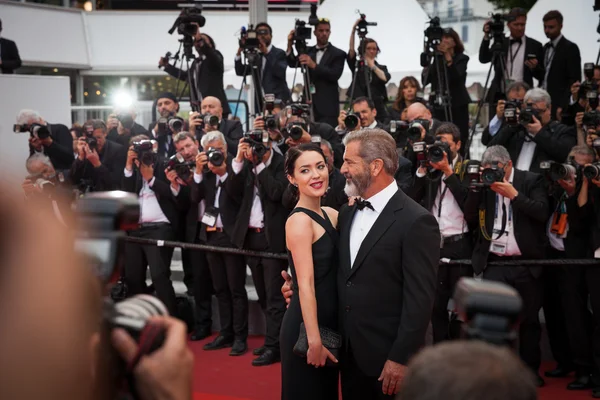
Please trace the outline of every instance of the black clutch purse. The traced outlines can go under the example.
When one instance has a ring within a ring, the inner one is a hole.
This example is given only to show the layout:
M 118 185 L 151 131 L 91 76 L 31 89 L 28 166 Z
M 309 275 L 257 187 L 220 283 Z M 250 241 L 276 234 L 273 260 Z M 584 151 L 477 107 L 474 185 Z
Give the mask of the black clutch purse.
M 322 344 L 330 351 L 335 358 L 339 360 L 339 356 L 342 345 L 342 338 L 340 334 L 332 330 L 325 327 L 319 327 Z M 294 354 L 304 358 L 307 358 L 308 346 L 308 340 L 306 330 L 304 323 L 301 323 L 298 339 L 293 349 Z M 336 366 L 337 364 L 333 362 L 328 358 L 326 362 L 326 366 Z

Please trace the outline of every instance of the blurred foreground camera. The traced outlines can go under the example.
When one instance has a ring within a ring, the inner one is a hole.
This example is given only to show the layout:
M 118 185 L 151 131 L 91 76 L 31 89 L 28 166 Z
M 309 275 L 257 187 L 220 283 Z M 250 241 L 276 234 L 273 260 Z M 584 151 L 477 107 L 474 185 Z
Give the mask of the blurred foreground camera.
M 222 165 L 225 160 L 224 154 L 221 150 L 214 148 L 210 147 L 206 152 L 207 157 L 209 162 L 215 166 L 218 167 Z

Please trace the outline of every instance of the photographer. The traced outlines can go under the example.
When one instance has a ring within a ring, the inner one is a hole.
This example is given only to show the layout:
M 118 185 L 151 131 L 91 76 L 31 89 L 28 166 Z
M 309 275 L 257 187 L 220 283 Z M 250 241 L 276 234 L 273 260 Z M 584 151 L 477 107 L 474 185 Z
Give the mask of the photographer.
M 179 234 L 185 242 L 197 244 L 201 243 L 199 235 L 201 222 L 204 215 L 205 203 L 192 195 L 193 179 L 193 172 L 196 160 L 200 157 L 199 144 L 194 135 L 189 132 L 180 132 L 175 136 L 174 143 L 177 153 L 183 158 L 183 162 L 188 165 L 177 164 L 171 167 L 168 160 L 165 173 L 167 178 L 171 183 L 171 190 L 179 206 L 182 225 Z M 196 341 L 202 340 L 211 335 L 212 321 L 212 295 L 213 291 L 211 274 L 205 252 L 201 250 L 182 249 L 182 261 L 184 272 L 184 282 L 194 298 L 195 306 L 195 328 L 189 340 Z
M 540 341 L 541 337 L 541 327 L 539 319 L 539 312 L 542 305 L 542 296 L 541 267 L 510 267 L 486 266 L 489 261 L 528 259 L 544 259 L 547 242 L 545 227 L 549 213 L 548 197 L 542 176 L 526 171 L 515 169 L 508 151 L 501 146 L 490 146 L 483 155 L 481 165 L 484 169 L 481 173 L 481 187 L 468 193 L 464 208 L 464 216 L 471 231 L 476 235 L 472 260 L 475 275 L 483 274 L 483 279 L 498 281 L 511 285 L 517 290 L 523 301 L 522 318 L 519 330 L 519 354 L 536 376 L 537 386 L 544 386 L 544 381 L 538 374 L 541 361 Z
M 165 174 L 163 165 L 153 153 L 151 148 L 139 149 L 139 144 L 148 139 L 145 135 L 139 135 L 131 138 L 131 144 L 128 151 L 126 164 L 123 171 L 122 190 L 136 194 L 144 201 L 140 201 L 140 216 L 138 228 L 128 232 L 128 236 L 161 240 L 174 240 L 179 229 L 179 214 L 176 201 L 170 189 L 170 183 Z M 151 278 L 158 298 L 164 303 L 171 315 L 176 315 L 176 299 L 170 276 L 170 265 L 174 248 L 168 247 L 130 243 L 126 243 L 125 250 L 126 267 L 124 273 L 129 296 L 146 292 L 146 270 L 149 265 Z
M 234 247 L 234 236 L 241 206 L 237 199 L 229 193 L 230 186 L 227 181 L 233 174 L 230 158 L 227 151 L 227 142 L 221 132 L 213 131 L 203 136 L 201 142 L 203 151 L 197 156 L 192 191 L 192 203 L 205 201 L 206 209 L 202 218 L 202 225 L 200 231 L 200 239 L 213 246 L 226 247 Z M 214 252 L 208 252 L 207 257 L 218 304 L 220 323 L 220 334 L 211 342 L 203 346 L 203 350 L 215 350 L 231 347 L 230 356 L 241 356 L 247 352 L 248 321 L 248 299 L 245 287 L 246 273 L 246 265 L 243 256 Z
M 450 106 L 452 121 L 459 128 L 461 135 L 461 141 L 467 144 L 469 132 L 469 115 L 468 108 L 471 98 L 466 88 L 467 66 L 469 60 L 468 56 L 464 54 L 464 46 L 458 34 L 451 27 L 443 31 L 442 39 L 436 50 L 441 54 L 443 65 L 439 65 L 441 71 L 447 70 L 447 81 L 448 95 L 451 100 Z M 445 82 L 446 76 L 439 77 L 435 63 L 437 59 L 433 59 L 428 66 L 423 69 L 422 78 L 424 88 L 429 84 L 434 92 L 440 85 L 439 81 Z M 444 107 L 437 107 L 433 103 L 434 117 L 442 121 L 446 120 Z M 461 149 L 460 152 L 462 156 L 467 149 Z M 436 93 L 436 95 L 441 95 L 441 93 Z M 433 101 L 433 95 L 430 101 Z
M 421 103 L 413 103 L 407 110 L 407 117 L 409 121 L 409 128 L 398 133 L 396 139 L 397 145 L 403 154 L 411 163 L 411 177 L 414 176 L 419 165 L 416 154 L 413 148 L 414 143 L 423 142 L 431 145 L 434 141 L 434 134 L 441 125 L 440 121 L 434 119 L 427 106 Z M 411 131 L 420 130 L 420 136 L 416 137 Z
M 568 265 L 544 268 L 543 272 L 545 291 L 543 308 L 552 352 L 558 365 L 555 370 L 546 372 L 546 376 L 555 377 L 565 376 L 570 370 L 575 370 L 575 380 L 567 386 L 567 390 L 581 390 L 591 387 L 591 374 L 593 367 L 592 356 L 590 322 L 591 316 L 587 308 L 586 270 L 591 267 Z M 574 166 L 566 170 L 567 176 L 559 179 L 550 172 L 553 213 L 547 224 L 547 234 L 551 246 L 548 255 L 550 259 L 583 259 L 588 257 L 590 245 L 589 236 L 589 218 L 584 209 L 578 205 L 578 197 L 582 184 L 582 171 L 584 166 L 595 161 L 595 152 L 585 145 L 575 147 L 571 150 L 567 164 Z
M 406 113 L 409 106 L 416 102 L 420 102 L 426 104 L 424 100 L 418 96 L 422 89 L 417 79 L 413 76 L 405 76 L 399 83 L 396 97 L 392 106 L 388 111 L 390 120 L 398 120 L 407 121 Z
M 176 96 L 170 92 L 162 92 L 157 96 L 156 103 L 156 109 L 160 117 L 158 120 L 149 124 L 149 129 L 151 133 L 151 138 L 157 140 L 158 153 L 162 159 L 167 159 L 176 153 L 174 142 L 175 136 L 180 132 L 187 130 L 186 121 L 179 117 L 180 106 Z
M 350 131 L 371 128 L 385 129 L 384 125 L 377 120 L 377 110 L 373 101 L 367 97 L 361 96 L 363 97 L 358 97 L 352 101 L 352 114 L 358 117 L 359 123 L 353 129 L 346 126 L 346 120 L 349 114 L 344 110 L 340 110 L 338 118 L 338 124 L 335 130 L 342 138 Z
M 231 112 L 224 89 L 223 79 L 224 69 L 224 59 L 221 53 L 217 50 L 213 39 L 208 35 L 200 32 L 199 27 L 194 38 L 194 47 L 199 55 L 191 64 L 190 69 L 193 71 L 191 75 L 192 82 L 188 82 L 190 89 L 194 91 L 196 100 L 200 101 L 209 96 L 217 97 L 223 106 L 223 118 L 226 119 Z M 182 81 L 188 81 L 188 72 L 180 69 L 173 65 L 169 64 L 168 59 L 163 57 L 159 61 L 159 67 L 163 67 L 165 72 L 174 77 Z
M 489 146 L 502 145 L 508 150 L 516 169 L 524 171 L 540 172 L 540 162 L 545 161 L 563 162 L 567 157 L 570 150 L 577 142 L 575 129 L 551 120 L 551 100 L 549 94 L 542 89 L 536 88 L 528 91 L 525 96 L 522 110 L 518 111 L 517 125 L 507 125 L 490 140 Z
M 492 36 L 501 35 L 503 39 L 500 45 L 501 53 L 504 61 L 505 71 L 502 70 L 500 62 L 496 62 L 494 66 L 494 78 L 491 85 L 488 100 L 492 104 L 498 100 L 504 98 L 505 78 L 511 82 L 515 81 L 524 82 L 533 88 L 533 80 L 534 72 L 539 62 L 536 58 L 542 48 L 541 43 L 525 35 L 525 31 L 527 19 L 527 12 L 521 8 L 513 8 L 506 16 L 486 22 L 484 26 L 484 35 L 479 52 L 479 61 L 484 64 L 491 63 L 493 54 L 491 43 Z M 491 27 L 506 20 L 506 25 L 511 33 L 509 38 L 504 38 L 503 30 L 499 32 L 493 32 Z
M 49 136 L 40 139 L 37 135 L 31 134 L 29 140 L 29 154 L 30 156 L 37 152 L 42 153 L 48 156 L 55 168 L 59 171 L 67 171 L 70 169 L 74 159 L 72 149 L 72 138 L 68 129 L 65 125 L 59 124 L 48 124 L 36 111 L 24 109 L 19 112 L 16 123 L 21 126 L 21 131 L 29 131 L 32 124 L 38 124 L 44 127 L 49 131 Z
M 364 61 L 364 65 L 360 66 L 359 70 L 356 70 L 357 64 L 357 56 L 355 48 L 355 34 L 358 30 L 360 24 L 366 23 L 363 18 L 356 21 L 352 29 L 347 60 L 348 65 L 353 76 L 353 82 L 350 87 L 354 87 L 351 101 L 359 97 L 368 96 L 367 84 L 370 89 L 371 94 L 371 98 L 377 110 L 377 117 L 378 121 L 384 123 L 388 117 L 386 105 L 387 99 L 387 90 L 385 85 L 392 78 L 386 66 L 378 64 L 375 59 L 380 52 L 377 42 L 369 38 L 365 38 L 361 40 L 358 56 Z M 365 68 L 367 77 L 365 76 Z
M 463 214 L 464 205 L 468 192 L 468 188 L 464 180 L 464 166 L 462 157 L 459 153 L 461 145 L 460 132 L 457 126 L 451 123 L 443 123 L 436 131 L 436 141 L 442 142 L 445 146 L 442 160 L 437 162 L 429 161 L 428 166 L 423 166 L 418 168 L 411 197 L 421 204 L 435 216 L 438 222 L 442 239 L 441 248 L 441 258 L 456 259 L 466 259 L 472 256 L 471 236 Z M 433 338 L 434 343 L 455 337 L 449 336 L 448 301 L 453 295 L 456 282 L 463 276 L 472 276 L 472 267 L 459 265 L 440 265 L 438 271 L 438 284 L 432 316 Z
M 88 188 L 93 191 L 100 191 L 115 190 L 120 188 L 121 176 L 127 157 L 125 148 L 114 142 L 107 140 L 107 128 L 103 120 L 91 120 L 84 124 L 85 135 L 78 139 L 77 146 L 78 158 L 73 162 L 70 173 L 70 180 L 73 185 Z
M 240 122 L 235 120 L 230 120 L 224 119 L 222 105 L 219 99 L 215 97 L 209 96 L 203 99 L 201 103 L 201 109 L 200 113 L 192 111 L 189 115 L 189 127 L 190 132 L 195 133 L 198 140 L 206 133 L 214 131 L 220 131 L 225 136 L 228 146 L 228 150 L 233 155 L 237 148 L 238 143 L 243 135 L 243 128 Z M 218 117 L 218 124 L 213 125 L 209 122 L 211 116 Z
M 314 29 L 314 34 L 318 44 L 307 48 L 306 54 L 295 55 L 292 47 L 296 33 L 295 29 L 288 35 L 287 58 L 289 68 L 298 68 L 299 64 L 308 68 L 311 83 L 315 90 L 311 89 L 314 120 L 321 123 L 326 123 L 333 127 L 336 125 L 336 120 L 339 110 L 339 88 L 338 81 L 342 74 L 346 57 L 346 53 L 329 42 L 331 27 L 328 19 L 319 19 Z
M 500 130 L 506 126 L 504 119 L 506 102 L 508 101 L 517 105 L 522 104 L 527 91 L 531 88 L 526 83 L 520 82 L 513 82 L 507 87 L 506 100 L 498 100 L 496 107 L 496 113 L 488 125 L 483 131 L 481 138 L 481 141 L 484 146 L 488 146 L 493 136 L 495 136 Z
M 240 140 L 236 157 L 232 161 L 233 174 L 226 184 L 229 191 L 241 205 L 233 235 L 232 242 L 241 249 L 279 253 L 285 252 L 285 228 L 288 212 L 282 205 L 282 196 L 288 184 L 284 171 L 284 157 L 272 151 L 270 140 L 266 145 L 262 140 L 258 141 L 248 135 Z M 245 260 L 251 271 L 261 307 L 266 318 L 266 332 L 264 346 L 254 351 L 258 358 L 251 363 L 255 366 L 265 366 L 280 361 L 279 336 L 282 321 L 286 306 L 280 291 L 283 280 L 280 272 L 288 269 L 288 261 L 284 260 L 246 256 Z
M 115 128 L 113 124 L 110 129 L 107 124 L 107 133 L 108 131 L 107 139 L 115 142 L 126 148 L 128 147 L 129 140 L 134 136 L 139 135 L 149 135 L 149 131 L 135 121 L 137 115 L 134 106 L 132 106 L 122 109 L 115 109 L 115 119 L 110 118 L 112 124 L 117 123 Z
M 260 66 L 262 88 L 264 93 L 274 94 L 276 98 L 280 99 L 285 102 L 290 101 L 290 91 L 287 85 L 286 78 L 287 61 L 285 52 L 271 44 L 272 38 L 272 27 L 264 21 L 256 25 L 256 31 L 259 41 L 259 48 L 260 56 L 258 59 Z M 244 50 L 244 43 L 242 42 L 236 54 L 235 61 L 235 70 L 237 76 L 251 75 L 251 66 L 247 64 L 243 64 L 241 60 L 241 55 Z

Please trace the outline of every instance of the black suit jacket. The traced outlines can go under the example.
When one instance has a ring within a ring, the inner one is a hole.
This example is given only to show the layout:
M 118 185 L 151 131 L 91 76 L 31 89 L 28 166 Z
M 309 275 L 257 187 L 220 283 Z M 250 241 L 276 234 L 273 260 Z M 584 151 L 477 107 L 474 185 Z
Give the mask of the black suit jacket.
M 513 183 L 514 188 L 518 191 L 518 195 L 512 202 L 514 231 L 517 244 L 524 259 L 544 259 L 548 241 L 546 233 L 546 224 L 550 215 L 549 208 L 549 201 L 543 176 L 535 173 L 515 169 Z M 489 252 L 490 242 L 483 235 L 479 226 L 479 209 L 485 210 L 485 228 L 489 236 L 493 232 L 496 197 L 496 193 L 489 189 L 485 189 L 478 192 L 469 191 L 465 204 L 465 219 L 469 225 L 471 232 L 476 232 L 475 243 L 472 260 L 473 269 L 477 275 L 485 269 Z M 529 267 L 534 277 L 540 277 L 542 267 Z
M 399 166 L 396 172 L 394 177 L 399 187 L 403 192 L 408 193 L 413 184 L 413 175 L 412 171 L 413 169 L 413 165 L 411 161 L 403 156 L 399 155 Z
M 494 76 L 490 90 L 490 95 L 491 99 L 496 100 L 500 98 L 504 98 L 505 93 L 499 93 L 501 86 L 501 82 L 503 78 L 503 73 L 498 62 L 494 67 Z M 492 41 L 483 39 L 479 51 L 479 61 L 484 64 L 492 62 L 493 53 L 490 46 Z M 524 59 L 526 62 L 528 54 L 538 54 L 542 48 L 541 43 L 536 40 L 526 36 L 524 47 L 525 56 Z M 523 70 L 523 81 L 533 88 L 533 83 L 534 71 L 524 65 Z M 503 48 L 506 49 L 506 54 L 508 54 L 509 44 L 509 38 L 505 38 Z M 505 66 L 506 64 L 506 56 L 505 58 Z M 524 50 L 520 49 L 519 52 Z M 540 61 L 538 57 L 538 62 Z
M 95 168 L 87 159 L 83 160 L 76 159 L 73 163 L 71 168 L 70 177 L 71 181 L 74 185 L 78 185 L 82 179 L 90 180 L 93 184 L 94 191 L 103 191 L 116 190 L 120 189 L 121 181 L 126 162 L 127 154 L 127 149 L 117 143 L 107 140 L 102 151 L 99 155 L 101 163 L 99 167 Z
M 308 68 L 310 79 L 316 90 L 312 97 L 315 120 L 319 120 L 323 117 L 333 117 L 337 118 L 339 114 L 339 90 L 338 81 L 343 72 L 345 60 L 347 56 L 344 51 L 328 43 L 327 48 L 323 55 L 319 64 L 313 69 Z M 292 68 L 297 68 L 300 66 L 293 52 L 287 57 L 288 65 Z M 307 49 L 307 53 L 315 63 L 316 61 L 317 50 L 315 45 Z
M 330 207 L 338 211 L 342 206 L 348 202 L 348 197 L 344 191 L 346 181 L 345 177 L 341 173 L 339 169 L 334 167 L 334 169 L 329 175 L 329 187 L 326 193 L 323 197 L 321 201 L 321 205 Z
M 274 151 L 271 163 L 256 176 L 251 165 L 247 160 L 239 174 L 233 174 L 227 181 L 228 191 L 241 205 L 233 234 L 233 242 L 239 249 L 243 247 L 248 228 L 254 196 L 254 186 L 258 184 L 258 191 L 264 216 L 264 225 L 266 237 L 269 244 L 269 250 L 275 252 L 285 252 L 285 225 L 289 212 L 282 204 L 282 198 L 285 190 L 288 185 L 284 170 L 284 158 Z
M 154 164 L 154 182 L 151 189 L 155 194 L 160 207 L 162 211 L 169 221 L 174 232 L 179 232 L 180 226 L 180 215 L 176 200 L 171 191 L 170 186 L 170 182 L 168 181 L 164 172 L 164 165 L 160 161 Z M 125 177 L 122 169 L 122 182 L 121 186 L 122 190 L 138 195 L 143 186 L 143 181 L 138 169 L 135 167 L 131 177 Z
M 73 139 L 68 128 L 62 124 L 47 124 L 48 127 L 51 133 L 53 141 L 51 145 L 47 147 L 43 146 L 43 153 L 49 157 L 53 165 L 56 170 L 68 170 L 70 169 L 74 159 L 73 144 Z M 29 156 L 33 155 L 35 153 L 35 149 L 29 144 Z
M 561 163 L 566 161 L 571 148 L 575 146 L 577 142 L 576 131 L 574 127 L 569 127 L 553 121 L 541 129 L 532 139 L 536 144 L 535 151 L 529 171 L 538 173 L 541 172 L 540 167 L 540 162 L 550 160 Z M 515 166 L 526 138 L 525 128 L 520 125 L 515 127 L 505 126 L 489 141 L 489 146 L 496 145 L 503 145 L 508 151 Z
M 0 66 L 0 71 L 4 74 L 13 74 L 15 69 L 21 68 L 22 62 L 15 42 L 4 38 L 0 38 L 0 56 L 2 63 Z
M 196 98 L 201 101 L 202 97 L 212 96 L 217 98 L 221 101 L 224 115 L 232 113 L 224 90 L 223 78 L 224 70 L 224 60 L 222 54 L 217 50 L 207 46 L 202 47 L 204 58 L 200 57 L 195 59 L 190 67 L 192 71 L 192 82 L 190 86 L 196 95 Z M 163 69 L 169 74 L 174 77 L 186 82 L 188 77 L 187 72 L 169 64 Z M 198 72 L 198 63 L 201 63 L 199 68 Z
M 263 90 L 264 94 L 274 94 L 276 98 L 287 102 L 290 98 L 290 91 L 287 84 L 286 79 L 287 59 L 285 51 L 273 46 L 270 52 L 265 56 L 261 56 L 258 61 L 261 66 L 263 57 L 267 59 L 263 70 L 261 69 Z M 251 68 L 242 63 L 241 59 L 236 59 L 234 65 L 237 76 L 251 75 Z
M 553 58 L 550 66 L 545 65 L 547 61 L 545 55 L 549 43 L 539 49 L 538 56 L 538 67 L 535 72 L 535 77 L 539 80 L 541 88 L 545 75 L 546 69 L 550 68 L 548 75 L 547 86 L 547 90 L 552 99 L 553 111 L 553 115 L 555 115 L 556 107 L 561 107 L 566 108 L 569 104 L 569 100 L 571 95 L 570 88 L 573 83 L 581 79 L 581 58 L 578 46 L 563 36 L 559 41 L 555 49 Z
M 462 53 L 453 55 L 453 62 L 451 66 L 447 67 L 448 79 L 448 84 L 451 100 L 452 107 L 463 106 L 470 103 L 470 96 L 466 88 L 467 68 L 469 58 L 466 54 Z M 422 76 L 423 87 L 431 83 L 431 90 L 437 91 L 438 83 L 437 71 L 434 64 L 424 69 Z M 441 61 L 445 64 L 445 58 Z
M 353 266 L 350 265 L 350 230 L 357 208 L 345 206 L 340 210 L 338 221 L 340 233 L 340 264 L 338 270 L 338 286 L 340 325 L 344 339 L 350 345 L 358 365 L 365 374 L 371 377 L 379 377 L 387 359 L 406 365 L 409 359 L 425 345 L 425 335 L 430 320 L 436 289 L 440 236 L 438 224 L 432 215 L 402 192 L 398 190 L 385 207 L 362 242 Z
M 414 185 L 411 191 L 411 197 L 429 211 L 433 208 L 434 202 L 439 191 L 441 179 L 432 181 L 425 177 L 416 177 Z M 459 154 L 459 159 L 455 168 L 455 172 L 444 181 L 450 193 L 444 195 L 451 194 L 454 198 L 464 214 L 464 206 L 469 190 L 468 185 L 464 184 L 464 177 L 463 173 L 468 162 L 462 162 L 462 158 Z

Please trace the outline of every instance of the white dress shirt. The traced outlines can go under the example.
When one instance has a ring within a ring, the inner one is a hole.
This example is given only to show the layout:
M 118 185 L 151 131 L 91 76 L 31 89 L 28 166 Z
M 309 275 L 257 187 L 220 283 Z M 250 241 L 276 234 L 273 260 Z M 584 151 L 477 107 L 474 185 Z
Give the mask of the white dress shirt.
M 363 129 L 372 129 L 376 128 L 377 124 L 377 120 L 374 120 L 369 126 L 365 127 L 361 127 L 361 131 Z
M 518 157 L 515 167 L 517 169 L 525 171 L 530 171 L 531 165 L 534 155 L 537 144 L 532 140 L 525 140 Z
M 320 48 L 317 46 L 315 46 L 316 50 L 316 62 L 317 66 L 321 61 L 323 56 L 327 50 L 328 46 L 328 44 L 322 48 Z
M 219 201 L 222 187 L 221 189 L 219 183 L 224 183 L 228 177 L 228 173 L 226 173 L 222 176 L 216 176 L 216 185 L 217 189 L 214 202 L 213 204 L 214 208 L 219 209 Z M 194 181 L 199 185 L 203 180 L 203 175 L 194 172 Z M 218 228 L 223 228 L 223 225 L 220 213 L 220 211 L 218 215 L 217 214 L 216 225 L 214 225 Z M 205 210 L 199 209 L 201 211 L 203 216 Z M 199 220 L 203 219 L 199 215 Z
M 264 214 L 259 192 L 257 185 L 254 185 L 253 200 L 248 226 L 251 228 L 264 228 Z M 273 154 L 272 150 L 268 159 L 266 163 L 262 162 L 255 167 L 254 168 L 254 173 L 256 177 L 266 168 L 271 164 Z M 244 164 L 243 162 L 239 162 L 234 158 L 232 162 L 232 167 L 233 171 L 236 175 L 240 173 L 242 169 Z
M 148 183 L 145 179 L 142 179 L 143 184 L 139 194 L 140 216 L 139 223 L 156 223 L 161 222 L 170 223 L 170 222 L 163 212 L 158 202 L 155 192 L 151 189 L 156 179 L 157 178 L 153 177 Z M 133 176 L 133 172 L 125 168 L 124 171 L 124 176 L 127 178 Z
M 398 190 L 398 186 L 395 180 L 393 182 L 381 191 L 370 198 L 364 200 L 369 201 L 374 209 L 374 211 L 366 207 L 362 210 L 357 210 L 355 213 L 350 230 L 350 244 L 351 266 L 353 265 L 362 243 L 366 236 L 385 207 Z
M 508 53 L 506 57 L 506 69 L 508 78 L 514 81 L 523 81 L 524 66 L 525 58 L 526 37 L 525 35 L 521 38 L 522 44 L 514 43 L 511 45 L 509 45 Z M 513 40 L 512 35 L 509 40 Z
M 496 200 L 494 224 L 492 235 L 491 234 L 492 240 L 490 244 L 490 253 L 491 253 L 501 256 L 518 256 L 522 254 L 517 243 L 514 231 L 514 220 L 511 202 L 509 198 L 496 194 Z M 500 238 L 496 239 L 502 228 L 503 214 L 503 209 L 502 204 L 504 204 L 507 215 L 506 216 L 506 223 L 505 230 Z M 514 168 L 512 169 L 509 181 L 512 185 L 514 177 Z
M 549 44 L 545 47 L 544 62 L 545 73 L 543 82 L 541 87 L 545 90 L 547 90 L 547 81 L 548 77 L 552 64 L 553 59 L 555 54 L 555 50 L 558 43 L 562 38 L 562 33 L 558 37 L 547 43 Z
M 497 115 L 494 115 L 488 126 L 488 130 L 491 137 L 495 136 L 498 133 L 500 129 L 502 124 L 502 120 L 497 117 Z
M 450 237 L 450 236 L 462 234 L 468 232 L 468 228 L 464 219 L 464 215 L 452 193 L 445 184 L 446 177 L 444 175 L 440 183 L 431 211 L 438 222 L 442 238 Z M 456 156 L 453 161 L 452 165 L 453 171 L 458 160 L 458 156 Z

